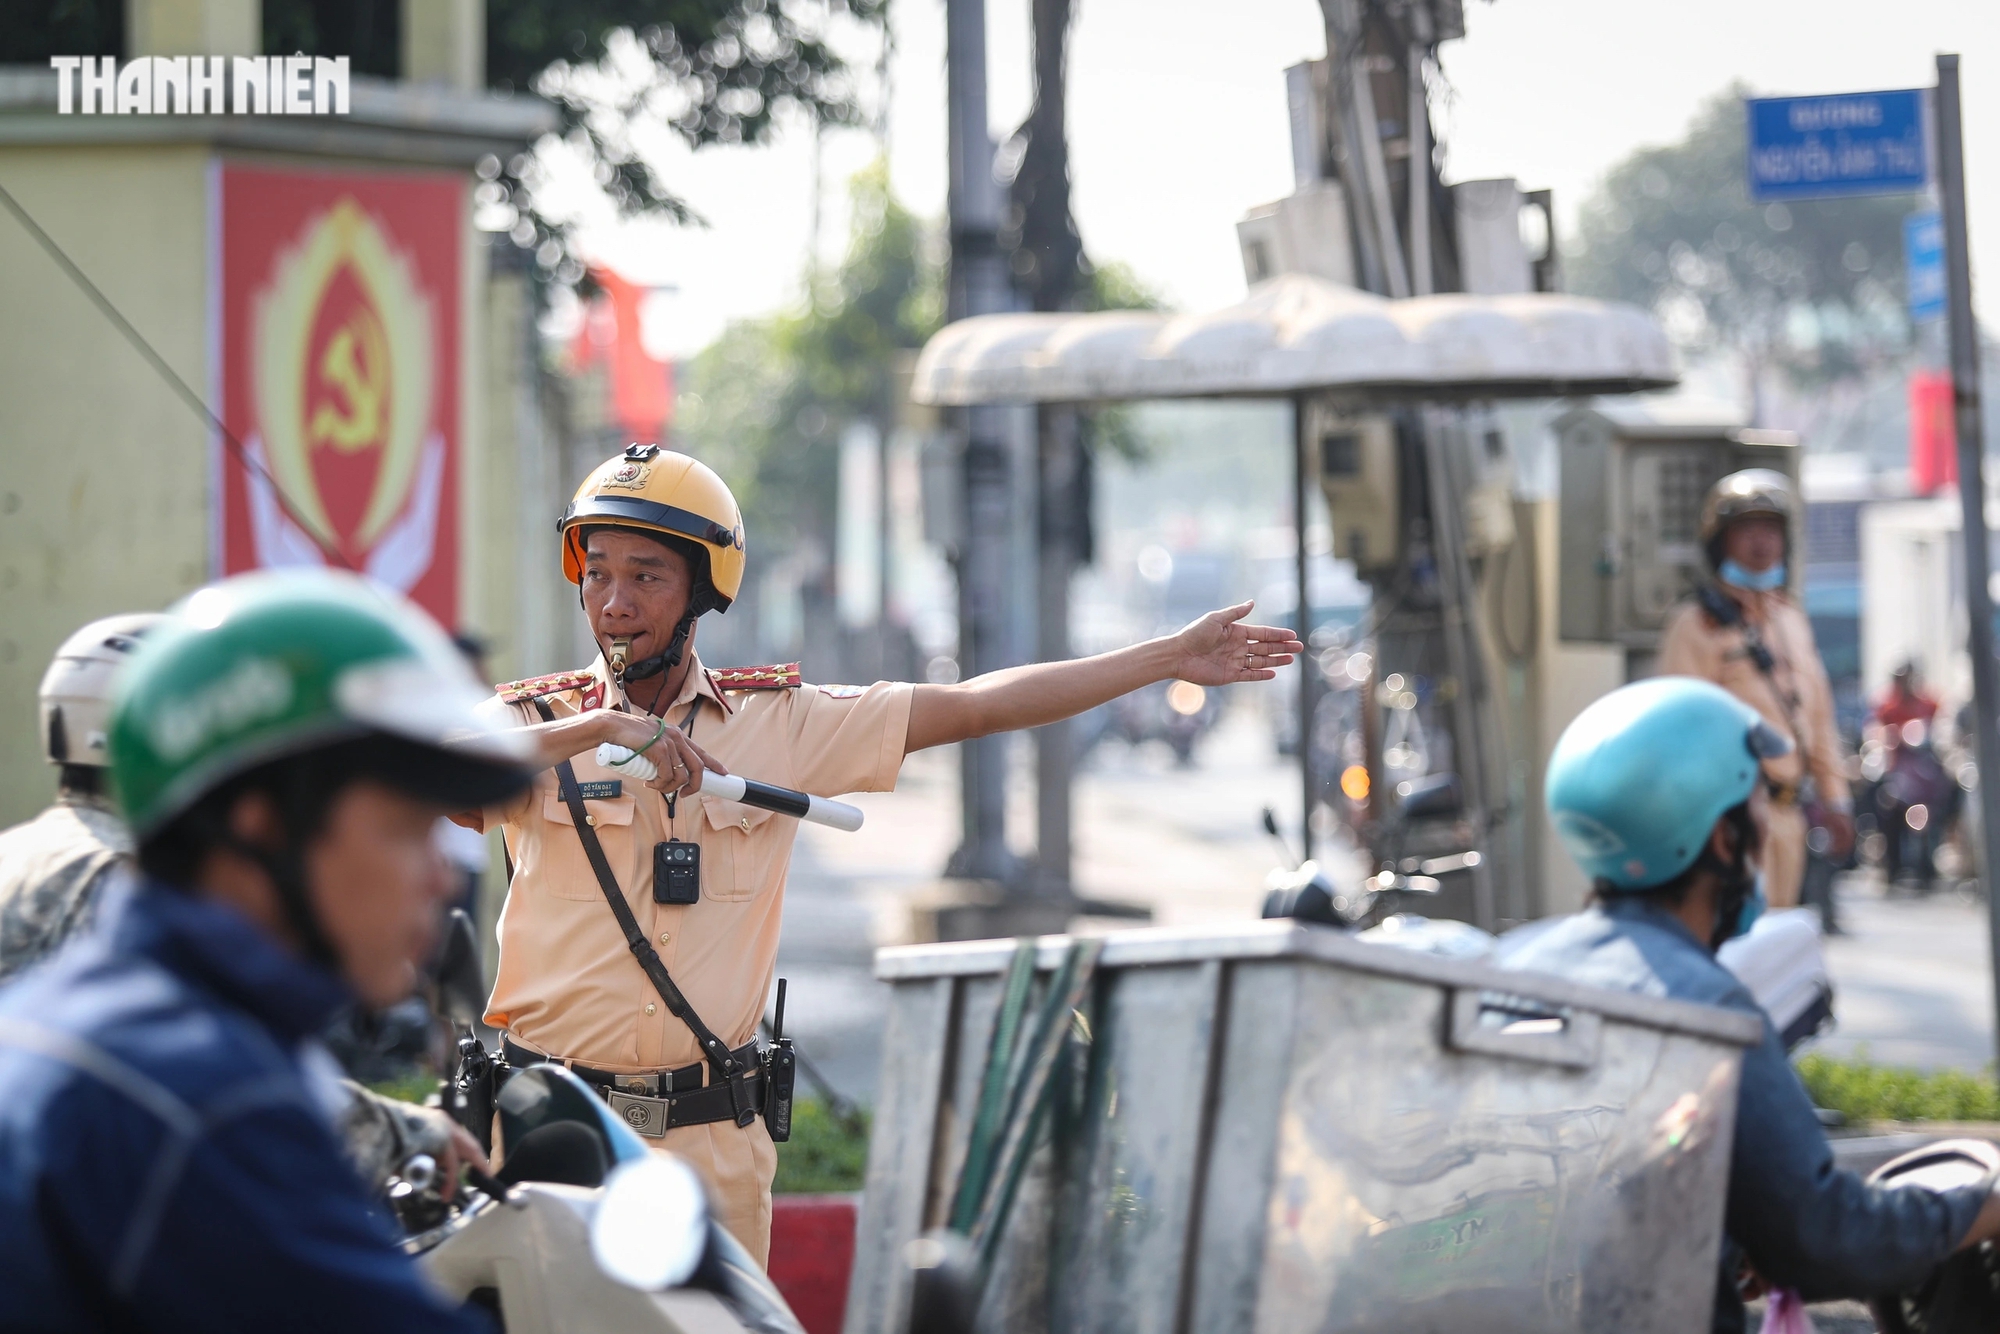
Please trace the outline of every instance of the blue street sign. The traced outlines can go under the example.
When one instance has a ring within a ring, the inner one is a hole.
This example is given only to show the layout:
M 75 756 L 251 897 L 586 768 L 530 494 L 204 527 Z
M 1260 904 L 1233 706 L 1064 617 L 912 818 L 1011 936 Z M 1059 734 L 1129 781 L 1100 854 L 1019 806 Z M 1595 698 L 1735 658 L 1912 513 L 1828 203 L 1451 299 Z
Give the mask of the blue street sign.
M 1942 219 L 1936 210 L 1925 210 L 1907 215 L 1904 225 L 1905 273 L 1908 291 L 1909 314 L 1914 323 L 1942 318 L 1946 312 L 1946 289 Z
M 1915 192 L 1924 188 L 1929 177 L 1925 136 L 1925 90 L 1913 89 L 1823 96 L 1745 99 L 1748 121 L 1748 182 L 1751 199 L 1762 202 L 1837 196 Z

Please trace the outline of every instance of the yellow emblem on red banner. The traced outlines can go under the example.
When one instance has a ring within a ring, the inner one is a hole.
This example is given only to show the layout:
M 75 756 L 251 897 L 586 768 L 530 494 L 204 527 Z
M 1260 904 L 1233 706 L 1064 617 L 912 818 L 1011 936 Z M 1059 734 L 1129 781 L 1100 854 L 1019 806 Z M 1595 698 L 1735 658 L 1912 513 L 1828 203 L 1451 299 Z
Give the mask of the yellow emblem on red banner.
M 271 284 L 254 299 L 253 390 L 272 475 L 318 538 L 357 555 L 371 549 L 402 510 L 420 462 L 434 391 L 432 311 L 408 262 L 395 250 L 374 219 L 351 198 L 344 197 L 308 224 L 298 242 L 278 256 Z M 325 479 L 350 475 L 357 464 L 373 474 L 358 487 L 328 486 Z M 330 492 L 352 491 L 356 504 L 329 504 Z

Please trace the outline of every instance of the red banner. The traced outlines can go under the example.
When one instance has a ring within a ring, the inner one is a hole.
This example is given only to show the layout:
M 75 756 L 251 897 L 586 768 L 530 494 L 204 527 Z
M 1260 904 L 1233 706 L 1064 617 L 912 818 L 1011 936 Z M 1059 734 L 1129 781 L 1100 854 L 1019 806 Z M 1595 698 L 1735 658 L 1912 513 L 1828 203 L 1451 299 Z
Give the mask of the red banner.
M 1912 488 L 1918 495 L 1928 495 L 1957 481 L 1957 471 L 1953 383 L 1949 371 L 1915 371 L 1908 379 L 1909 437 L 1909 464 Z
M 286 565 L 330 565 L 355 569 L 413 598 L 449 628 L 458 620 L 459 313 L 463 184 L 454 174 L 296 171 L 223 164 L 219 172 L 215 271 L 222 416 L 243 447 L 242 455 L 218 441 L 217 563 L 222 574 Z
M 608 268 L 594 267 L 591 274 L 603 291 L 591 304 L 571 346 L 572 364 L 581 368 L 601 359 L 608 363 L 610 391 L 604 414 L 631 442 L 661 442 L 670 432 L 674 403 L 674 365 L 654 359 L 643 347 L 641 304 L 648 292 Z

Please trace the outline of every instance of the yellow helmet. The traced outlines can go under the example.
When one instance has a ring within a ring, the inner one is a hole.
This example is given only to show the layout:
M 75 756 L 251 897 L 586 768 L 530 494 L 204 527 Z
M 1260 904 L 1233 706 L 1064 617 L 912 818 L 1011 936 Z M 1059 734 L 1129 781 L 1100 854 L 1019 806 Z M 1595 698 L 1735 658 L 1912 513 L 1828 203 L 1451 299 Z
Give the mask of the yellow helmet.
M 746 558 L 745 537 L 741 513 L 726 483 L 712 470 L 692 457 L 651 444 L 634 444 L 593 471 L 577 491 L 559 524 L 563 547 L 563 570 L 569 581 L 580 586 L 584 565 L 584 530 L 609 525 L 668 535 L 691 543 L 705 556 L 706 568 L 695 570 L 695 594 L 688 613 L 693 616 L 708 610 L 727 611 L 741 587 Z

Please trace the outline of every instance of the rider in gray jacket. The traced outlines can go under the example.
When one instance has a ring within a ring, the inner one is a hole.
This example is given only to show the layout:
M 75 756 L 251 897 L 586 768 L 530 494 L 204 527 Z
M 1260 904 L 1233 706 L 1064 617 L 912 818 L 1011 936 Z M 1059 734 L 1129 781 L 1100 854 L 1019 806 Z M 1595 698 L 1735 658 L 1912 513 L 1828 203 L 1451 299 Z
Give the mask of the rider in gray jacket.
M 106 734 L 111 682 L 116 669 L 162 616 L 150 612 L 101 618 L 77 630 L 58 648 L 38 690 L 40 732 L 47 761 L 58 768 L 57 800 L 34 819 L 0 833 L 0 982 L 41 958 L 89 923 L 107 884 L 130 868 L 131 841 L 105 787 Z

